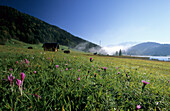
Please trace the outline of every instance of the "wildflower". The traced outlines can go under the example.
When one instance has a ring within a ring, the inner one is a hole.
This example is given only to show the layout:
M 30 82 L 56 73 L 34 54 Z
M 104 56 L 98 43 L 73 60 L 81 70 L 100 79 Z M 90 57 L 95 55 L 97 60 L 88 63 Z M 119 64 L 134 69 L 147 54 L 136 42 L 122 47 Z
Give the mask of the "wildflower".
M 25 60 L 25 63 L 28 64 L 29 64 L 29 62 L 26 58 Z
M 23 83 L 25 76 L 25 75 L 22 71 L 21 74 L 21 79 L 22 83 Z
M 94 77 L 96 77 L 98 75 L 95 73 Z
M 21 80 L 16 79 L 16 83 L 18 86 L 22 97 L 22 84 Z
M 103 67 L 100 68 L 103 69 Z
M 68 69 L 69 68 L 66 68 L 66 72 Z
M 60 65 L 56 65 L 56 68 L 60 67 L 58 66 Z
M 65 64 L 66 67 L 68 64 Z
M 80 81 L 80 77 L 79 76 L 77 80 Z
M 142 81 L 144 84 L 145 85 L 150 83 L 143 80 Z
M 18 64 L 18 61 L 16 61 L 16 64 Z
M 37 98 L 36 99 L 38 98 L 39 99 L 43 98 L 42 97 L 36 94 L 31 94 L 33 95 Z
M 143 80 L 142 79 L 143 84 L 142 89 L 142 94 L 144 90 L 144 89 L 147 84 L 149 84 L 149 82 L 147 82 Z
M 13 92 L 13 88 L 15 76 L 12 76 L 12 73 L 9 78 L 9 74 L 8 76 L 8 80 L 10 81 L 11 88 L 12 93 Z
M 136 106 L 137 110 L 138 110 L 142 107 L 139 105 Z
M 36 74 L 36 71 L 34 71 L 34 74 Z
M 21 80 L 17 79 L 16 78 L 16 83 L 20 89 L 21 84 Z
M 93 60 L 92 56 L 90 59 L 90 62 L 94 61 Z
M 10 68 L 9 71 L 12 71 L 14 69 Z
M 120 72 L 117 73 L 120 74 Z
M 107 68 L 105 67 L 104 67 L 104 68 L 105 73 Z
M 80 72 L 80 69 L 77 70 Z
M 94 67 L 94 65 L 91 66 Z

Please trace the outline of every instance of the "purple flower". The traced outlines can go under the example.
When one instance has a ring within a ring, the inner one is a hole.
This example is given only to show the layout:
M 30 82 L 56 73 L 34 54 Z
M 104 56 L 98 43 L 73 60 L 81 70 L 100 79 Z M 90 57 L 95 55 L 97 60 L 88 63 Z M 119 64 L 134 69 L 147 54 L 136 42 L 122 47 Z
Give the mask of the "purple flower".
M 120 72 L 117 73 L 120 74 Z
M 143 80 L 142 81 L 144 84 L 145 85 L 150 83 Z
M 147 82 L 143 80 L 142 79 L 143 84 L 142 89 L 142 94 L 144 90 L 144 89 L 147 84 L 149 84 L 149 82 Z
M 66 68 L 66 72 L 68 69 L 69 68 Z
M 80 69 L 77 70 L 80 72 Z
M 56 65 L 56 68 L 60 67 L 58 66 L 60 65 Z
M 19 90 L 21 94 L 22 97 L 22 81 L 17 79 L 16 78 L 16 83 L 18 86 Z
M 77 80 L 80 81 L 80 77 L 79 76 Z
M 98 76 L 97 75 L 96 72 L 94 77 Z
M 36 71 L 34 71 L 34 74 L 36 74 Z
M 8 77 L 8 79 L 10 82 L 11 87 L 11 91 L 13 91 L 13 87 L 15 76 L 12 76 L 12 73 L 9 78 L 9 74 Z
M 92 56 L 90 59 L 90 62 L 94 61 L 93 60 Z
M 10 68 L 9 71 L 12 71 L 14 69 Z
M 18 61 L 16 61 L 16 64 L 18 64 Z
M 104 68 L 105 73 L 107 68 L 105 67 L 104 67 Z
M 23 83 L 25 76 L 25 75 L 22 71 L 21 74 L 21 79 L 22 83 Z
M 136 106 L 137 110 L 141 108 L 141 107 L 142 106 L 138 105 Z
M 21 84 L 21 80 L 16 79 L 16 83 L 20 89 Z
M 66 67 L 68 64 L 65 64 Z
M 26 58 L 25 60 L 25 63 L 28 64 L 29 64 L 29 62 Z

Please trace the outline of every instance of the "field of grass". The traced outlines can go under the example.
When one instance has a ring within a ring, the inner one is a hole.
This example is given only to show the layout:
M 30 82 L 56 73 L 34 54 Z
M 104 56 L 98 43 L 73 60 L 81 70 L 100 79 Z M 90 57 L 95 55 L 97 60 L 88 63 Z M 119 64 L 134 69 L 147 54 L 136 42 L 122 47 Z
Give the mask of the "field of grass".
M 60 50 L 57 52 L 44 52 L 40 45 L 33 45 L 34 49 L 27 49 L 28 44 L 16 43 L 16 45 L 10 45 L 10 43 L 6 45 L 0 45 L 0 110 L 4 111 L 7 110 L 38 110 L 55 110 L 59 111 L 89 110 L 99 111 L 104 110 L 115 111 L 137 110 L 150 111 L 163 110 L 168 111 L 170 108 L 170 62 L 164 62 L 144 60 L 121 58 L 102 56 L 97 56 L 80 52 L 73 51 L 69 54 L 65 54 Z M 20 77 L 24 72 L 25 78 L 22 85 L 17 86 L 19 80 L 24 79 Z M 144 84 L 142 80 L 150 83 Z M 9 75 L 15 76 L 14 80 Z M 11 80 L 10 82 L 8 79 L 8 75 Z M 91 62 L 89 59 L 93 58 Z

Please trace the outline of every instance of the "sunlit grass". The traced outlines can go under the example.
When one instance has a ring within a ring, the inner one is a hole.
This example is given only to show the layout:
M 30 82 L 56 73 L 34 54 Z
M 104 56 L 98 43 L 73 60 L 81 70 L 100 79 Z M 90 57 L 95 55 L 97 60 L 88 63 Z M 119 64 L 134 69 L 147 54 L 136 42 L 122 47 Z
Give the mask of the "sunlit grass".
M 1 45 L 0 48 L 0 94 L 1 92 L 0 98 L 2 98 L 0 104 L 1 110 L 72 110 L 136 110 L 138 104 L 142 107 L 138 110 L 168 110 L 170 105 L 169 103 L 170 97 L 170 85 L 167 80 L 170 80 L 170 62 L 165 62 L 153 61 L 122 58 L 96 56 L 80 52 L 73 51 L 69 54 L 65 54 L 60 49 L 57 53 L 55 52 L 45 52 L 39 47 L 32 50 L 27 49 L 27 44 L 24 48 L 22 47 L 16 47 L 10 45 L 6 46 Z M 16 83 L 16 79 L 21 79 L 21 73 L 22 71 L 25 75 L 23 86 L 24 87 L 22 96 Z M 11 91 L 10 83 L 8 80 L 8 75 L 12 74 L 15 78 L 13 91 Z M 142 90 L 143 85 L 142 80 L 149 82 Z M 28 64 L 24 63 L 26 58 L 29 62 Z M 92 62 L 90 62 L 90 57 L 94 58 Z M 100 67 L 107 67 L 106 71 Z

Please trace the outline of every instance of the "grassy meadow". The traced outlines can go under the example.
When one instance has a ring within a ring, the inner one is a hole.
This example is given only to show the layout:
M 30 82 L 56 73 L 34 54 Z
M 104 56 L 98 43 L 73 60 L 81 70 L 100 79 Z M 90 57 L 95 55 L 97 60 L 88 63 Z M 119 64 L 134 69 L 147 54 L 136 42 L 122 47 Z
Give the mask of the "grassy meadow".
M 44 111 L 48 110 L 63 111 L 80 111 L 84 110 L 103 111 L 129 111 L 133 110 L 150 111 L 157 111 L 161 110 L 166 111 L 170 110 L 170 62 L 165 62 L 144 60 L 136 59 L 120 58 L 94 55 L 87 53 L 73 51 L 69 54 L 65 54 L 60 50 L 56 52 L 43 51 L 41 45 L 31 45 L 34 49 L 27 49 L 28 44 L 18 43 L 18 41 L 14 41 L 6 45 L 0 45 L 0 110 L 4 111 L 7 110 L 22 110 L 20 111 L 29 110 L 37 111 L 41 110 Z M 22 80 L 21 73 L 25 73 L 25 77 L 20 86 L 18 80 Z

